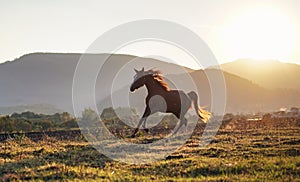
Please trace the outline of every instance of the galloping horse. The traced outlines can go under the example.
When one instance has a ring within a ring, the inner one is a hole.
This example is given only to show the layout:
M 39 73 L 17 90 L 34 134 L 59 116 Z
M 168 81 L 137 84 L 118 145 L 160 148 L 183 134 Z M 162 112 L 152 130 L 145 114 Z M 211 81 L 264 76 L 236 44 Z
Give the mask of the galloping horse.
M 133 83 L 131 84 L 130 91 L 133 92 L 141 87 L 145 85 L 147 89 L 148 93 L 146 100 L 146 107 L 143 115 L 139 122 L 137 127 L 132 135 L 134 137 L 143 123 L 143 128 L 147 128 L 145 126 L 147 117 L 157 112 L 168 113 L 173 113 L 180 121 L 179 125 L 174 133 L 175 135 L 183 124 L 187 127 L 187 120 L 184 116 L 194 102 L 194 107 L 197 114 L 202 121 L 207 122 L 210 117 L 210 113 L 198 107 L 198 95 L 193 91 L 186 94 L 181 90 L 170 90 L 167 84 L 164 80 L 162 75 L 160 71 L 156 71 L 152 70 L 145 71 L 143 67 L 141 71 L 134 69 L 136 73 Z

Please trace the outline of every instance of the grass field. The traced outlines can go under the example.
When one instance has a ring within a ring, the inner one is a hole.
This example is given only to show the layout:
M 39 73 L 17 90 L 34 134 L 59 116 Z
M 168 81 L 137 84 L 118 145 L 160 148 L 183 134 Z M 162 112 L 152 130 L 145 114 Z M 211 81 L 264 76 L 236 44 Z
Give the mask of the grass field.
M 101 180 L 106 181 L 147 181 L 151 180 L 158 181 L 300 181 L 300 119 L 284 119 L 256 121 L 250 121 L 240 118 L 226 123 L 219 131 L 212 141 L 205 149 L 198 148 L 201 131 L 201 127 L 197 129 L 193 136 L 188 140 L 186 144 L 166 159 L 149 164 L 137 165 L 121 163 L 110 159 L 101 154 L 86 142 L 82 136 L 76 136 L 69 139 L 61 139 L 58 137 L 49 137 L 45 134 L 42 139 L 38 141 L 34 141 L 24 135 L 20 135 L 0 143 L 0 181 L 13 180 L 31 180 L 35 181 L 46 180 L 68 180 L 97 181 Z M 137 140 L 141 141 L 149 139 L 150 136 L 145 135 L 141 135 Z

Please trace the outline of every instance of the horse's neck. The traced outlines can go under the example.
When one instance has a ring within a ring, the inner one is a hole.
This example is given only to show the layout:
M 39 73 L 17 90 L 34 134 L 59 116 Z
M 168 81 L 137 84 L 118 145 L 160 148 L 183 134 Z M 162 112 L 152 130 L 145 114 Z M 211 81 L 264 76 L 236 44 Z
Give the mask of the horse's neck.
M 148 91 L 148 95 L 158 95 L 164 92 L 166 92 L 164 88 L 155 80 L 152 78 L 153 79 L 149 79 L 145 84 Z

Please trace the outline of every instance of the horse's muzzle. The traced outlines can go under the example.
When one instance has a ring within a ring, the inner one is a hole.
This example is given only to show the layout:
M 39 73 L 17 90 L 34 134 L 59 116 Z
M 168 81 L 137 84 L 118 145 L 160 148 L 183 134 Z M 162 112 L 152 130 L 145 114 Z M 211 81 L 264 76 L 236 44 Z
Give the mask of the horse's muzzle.
M 132 87 L 130 87 L 130 91 L 133 92 L 136 90 Z

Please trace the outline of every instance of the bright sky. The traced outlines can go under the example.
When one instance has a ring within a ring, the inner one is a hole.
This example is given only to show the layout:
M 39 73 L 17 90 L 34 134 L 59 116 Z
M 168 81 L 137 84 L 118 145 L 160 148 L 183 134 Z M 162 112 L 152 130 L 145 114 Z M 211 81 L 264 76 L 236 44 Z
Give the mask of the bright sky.
M 285 62 L 292 62 L 300 64 L 300 0 L 294 0 L 225 0 L 192 0 L 188 1 L 160 0 L 147 0 L 143 1 L 137 0 L 123 1 L 109 0 L 111 1 L 57 0 L 48 1 L 34 0 L 19 1 L 13 0 L 0 0 L 0 62 L 12 60 L 25 54 L 36 52 L 84 52 L 93 41 L 103 33 L 120 24 L 141 19 L 160 19 L 172 21 L 185 26 L 199 35 L 209 46 L 220 63 L 231 61 L 240 58 L 269 59 L 278 59 Z M 127 49 L 123 49 L 123 53 L 142 55 L 153 54 L 141 49 L 140 45 Z M 151 46 L 148 41 L 144 47 Z

